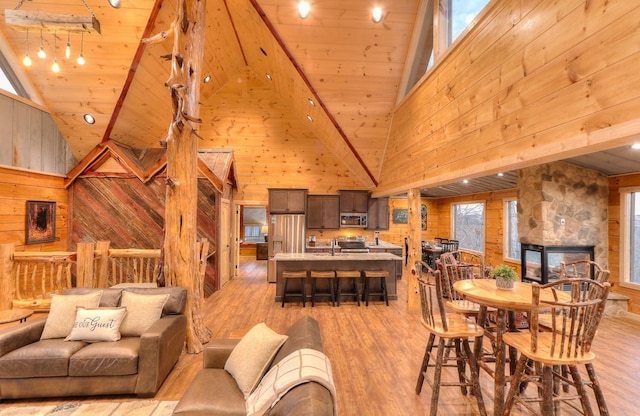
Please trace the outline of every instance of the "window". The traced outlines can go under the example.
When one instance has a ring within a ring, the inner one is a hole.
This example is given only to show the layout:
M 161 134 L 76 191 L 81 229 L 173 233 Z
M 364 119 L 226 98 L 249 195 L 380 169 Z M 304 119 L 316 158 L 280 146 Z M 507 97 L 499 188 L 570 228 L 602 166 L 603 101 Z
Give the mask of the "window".
M 521 255 L 518 231 L 517 200 L 513 199 L 514 200 L 505 200 L 504 207 L 504 220 L 505 224 L 504 229 L 505 229 L 504 238 L 504 256 L 508 259 L 520 261 Z
M 255 239 L 259 237 L 261 237 L 260 231 L 262 226 L 258 225 L 245 225 L 245 230 L 244 234 L 246 239 Z
M 459 247 L 480 252 L 484 252 L 485 204 L 478 202 L 473 203 L 452 204 L 452 234 L 455 239 L 459 241 Z
M 4 90 L 16 95 L 29 99 L 28 95 L 18 79 L 16 75 L 10 66 L 4 55 L 0 51 L 0 89 Z
M 435 60 L 443 56 L 446 51 L 474 20 L 476 17 L 489 2 L 489 0 L 443 0 L 439 1 L 431 0 L 423 0 L 418 14 L 421 18 L 422 24 L 414 33 L 413 46 L 414 50 L 413 61 L 407 65 L 409 69 L 407 74 L 405 94 L 411 89 L 434 64 Z
M 640 187 L 621 189 L 621 236 L 620 263 L 621 285 L 640 289 Z

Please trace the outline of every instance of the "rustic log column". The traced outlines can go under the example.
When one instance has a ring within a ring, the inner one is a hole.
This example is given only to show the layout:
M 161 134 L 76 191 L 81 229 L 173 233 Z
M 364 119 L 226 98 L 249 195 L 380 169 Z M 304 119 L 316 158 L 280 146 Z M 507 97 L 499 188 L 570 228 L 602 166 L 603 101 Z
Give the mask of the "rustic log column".
M 94 259 L 95 247 L 93 243 L 78 243 L 76 250 L 76 287 L 94 288 L 97 287 L 94 275 Z
M 96 262 L 96 272 L 95 270 L 96 278 L 96 287 L 101 288 L 106 288 L 109 286 L 108 277 L 109 257 L 109 253 L 110 241 L 97 241 L 95 250 L 100 254 Z
M 0 244 L 0 310 L 7 310 L 12 308 L 12 302 L 15 295 L 15 283 L 12 272 L 15 247 L 15 243 L 8 243 L 6 244 Z
M 200 312 L 202 303 L 202 295 L 199 280 L 199 254 L 197 248 L 197 135 L 195 126 L 199 123 L 200 97 L 200 89 L 199 84 L 202 78 L 202 66 L 204 50 L 206 0 L 181 0 L 177 2 L 176 18 L 173 25 L 174 43 L 170 78 L 166 84 L 170 91 L 173 108 L 173 116 L 166 142 L 167 154 L 167 180 L 164 243 L 164 274 L 167 286 L 178 286 L 185 287 L 188 293 L 186 310 L 187 322 L 186 346 L 189 353 L 198 353 L 202 351 L 204 343 L 208 342 L 211 332 L 204 326 Z
M 421 241 L 422 237 L 421 218 L 421 205 L 420 190 L 415 188 L 408 191 L 408 228 L 409 232 L 408 239 L 409 250 L 408 263 L 409 270 L 413 270 L 415 262 L 421 260 Z M 410 313 L 419 313 L 420 309 L 420 301 L 418 291 L 417 275 L 413 273 L 408 273 L 407 296 L 407 311 Z

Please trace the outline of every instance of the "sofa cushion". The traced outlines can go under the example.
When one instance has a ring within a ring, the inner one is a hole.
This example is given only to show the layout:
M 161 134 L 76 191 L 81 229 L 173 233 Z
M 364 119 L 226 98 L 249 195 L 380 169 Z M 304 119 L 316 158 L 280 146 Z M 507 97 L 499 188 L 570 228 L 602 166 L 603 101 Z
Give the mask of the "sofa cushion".
M 66 342 L 61 338 L 38 341 L 15 350 L 6 354 L 0 358 L 0 378 L 13 378 L 17 379 L 33 377 L 44 377 L 67 376 L 68 372 L 70 357 L 87 345 L 86 343 L 79 341 Z
M 311 348 L 319 351 L 323 351 L 322 342 L 319 323 L 313 318 L 309 316 L 304 316 L 296 321 L 286 332 L 288 339 L 280 349 L 272 362 L 271 366 L 273 366 L 279 362 L 285 357 L 297 350 L 304 348 Z
M 226 371 L 222 369 L 206 368 L 199 371 L 174 409 L 174 415 L 192 416 L 225 415 L 225 416 L 246 415 L 246 408 L 244 396 L 233 377 Z
M 94 292 L 82 295 L 62 295 L 52 294 L 51 308 L 46 321 L 44 329 L 41 336 L 41 340 L 56 338 L 64 338 L 71 332 L 76 314 L 76 306 L 92 308 L 98 307 L 102 293 L 102 291 L 94 291 Z
M 119 328 L 127 310 L 123 307 L 115 308 L 88 308 L 78 307 L 76 310 L 76 316 L 74 321 L 73 328 L 70 333 L 65 339 L 65 341 L 83 341 L 88 342 L 115 341 L 119 340 L 121 336 Z
M 270 329 L 263 323 L 259 323 L 252 328 L 239 342 L 234 348 L 226 362 L 224 369 L 230 373 L 236 381 L 246 400 L 256 387 L 267 370 L 278 350 L 287 339 L 287 335 L 281 335 Z
M 125 290 L 122 295 L 121 306 L 126 307 L 127 312 L 123 321 L 120 327 L 120 333 L 124 336 L 140 336 L 161 317 L 163 307 L 169 296 L 169 294 L 150 295 L 133 293 Z
M 179 287 L 160 287 L 156 288 L 126 288 L 125 291 L 128 292 L 140 294 L 151 294 L 155 295 L 162 294 L 168 294 L 169 297 L 162 310 L 162 316 L 172 314 L 184 314 L 186 304 L 187 292 L 185 288 Z
M 69 364 L 69 376 L 115 376 L 136 374 L 138 371 L 138 365 L 140 337 L 125 337 L 116 342 L 102 343 L 94 343 L 86 346 L 71 356 Z

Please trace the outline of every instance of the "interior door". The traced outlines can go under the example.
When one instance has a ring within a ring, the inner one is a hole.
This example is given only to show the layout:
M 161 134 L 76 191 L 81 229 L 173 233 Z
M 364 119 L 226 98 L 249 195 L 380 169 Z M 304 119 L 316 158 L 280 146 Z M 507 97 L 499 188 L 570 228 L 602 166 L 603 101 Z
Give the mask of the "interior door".
M 220 253 L 219 257 L 220 261 L 219 269 L 220 283 L 220 289 L 230 280 L 230 265 L 232 260 L 230 254 L 231 254 L 230 245 L 231 239 L 230 226 L 231 222 L 230 207 L 230 200 L 221 199 L 220 220 L 220 236 L 219 240 L 220 242 L 219 247 Z

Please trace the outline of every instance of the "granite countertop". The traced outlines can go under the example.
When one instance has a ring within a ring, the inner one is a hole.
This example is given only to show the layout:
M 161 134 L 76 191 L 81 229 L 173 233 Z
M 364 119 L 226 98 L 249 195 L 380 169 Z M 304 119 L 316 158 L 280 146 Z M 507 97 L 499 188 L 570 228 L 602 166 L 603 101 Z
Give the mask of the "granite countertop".
M 279 253 L 274 256 L 274 260 L 303 261 L 329 261 L 344 260 L 348 261 L 359 260 L 399 260 L 399 257 L 390 253 L 337 253 L 333 256 L 329 253 Z
M 372 249 L 402 249 L 402 247 L 397 245 L 380 240 L 378 245 L 375 244 L 375 241 L 366 241 L 366 247 Z M 330 241 L 316 241 L 315 246 L 310 246 L 307 240 L 306 245 L 306 249 L 330 248 L 331 246 Z

